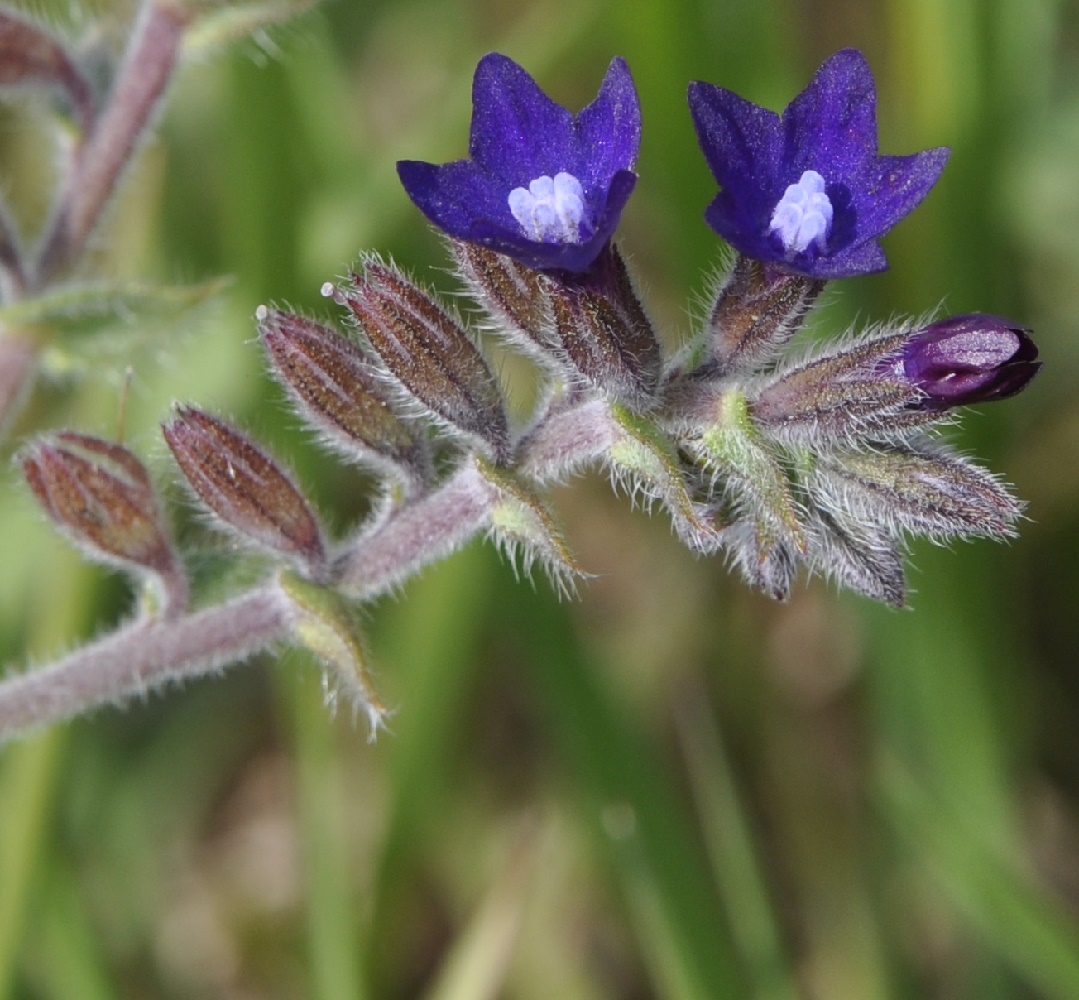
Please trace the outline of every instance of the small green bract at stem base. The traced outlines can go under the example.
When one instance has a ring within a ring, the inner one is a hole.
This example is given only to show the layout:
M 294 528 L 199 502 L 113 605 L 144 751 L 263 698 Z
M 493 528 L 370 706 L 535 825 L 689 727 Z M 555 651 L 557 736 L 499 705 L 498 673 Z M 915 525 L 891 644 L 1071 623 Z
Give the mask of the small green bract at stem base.
M 332 705 L 341 692 L 351 703 L 355 712 L 364 712 L 369 726 L 369 739 L 373 741 L 384 726 L 390 714 L 371 685 L 367 666 L 368 658 L 352 605 L 341 594 L 334 590 L 314 584 L 289 571 L 283 571 L 278 578 L 279 587 L 293 605 L 292 634 L 298 644 L 316 656 L 327 672 L 327 699 Z
M 512 559 L 516 550 L 520 549 L 521 571 L 527 575 L 533 562 L 539 561 L 561 594 L 572 596 L 575 591 L 575 581 L 585 574 L 577 562 L 552 512 L 537 494 L 518 477 L 480 458 L 477 462 L 477 470 L 499 493 L 492 505 L 489 520 L 489 535 Z

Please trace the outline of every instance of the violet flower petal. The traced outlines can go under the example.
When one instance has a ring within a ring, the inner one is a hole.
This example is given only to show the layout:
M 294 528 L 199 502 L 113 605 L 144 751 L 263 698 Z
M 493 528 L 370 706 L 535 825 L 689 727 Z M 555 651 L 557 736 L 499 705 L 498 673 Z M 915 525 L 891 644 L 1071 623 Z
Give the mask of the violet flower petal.
M 433 223 L 453 238 L 481 245 L 539 269 L 582 273 L 593 263 L 613 234 L 637 178 L 633 171 L 640 140 L 640 112 L 635 87 L 624 59 L 613 59 L 595 100 L 575 116 L 550 100 L 524 70 L 507 57 L 494 53 L 484 56 L 477 68 L 473 89 L 473 116 L 470 133 L 470 158 L 440 165 L 414 161 L 398 162 L 398 174 L 409 196 Z M 583 187 L 584 209 L 576 242 L 539 239 L 525 232 L 509 208 L 509 193 L 543 176 L 553 177 L 563 171 L 573 175 Z
M 819 68 L 810 83 L 779 116 L 721 87 L 699 82 L 689 85 L 689 104 L 704 155 L 721 189 L 705 212 L 706 221 L 715 231 L 745 255 L 809 277 L 831 279 L 882 270 L 888 265 L 876 239 L 919 204 L 938 178 L 949 153 L 944 147 L 908 156 L 877 155 L 876 98 L 872 75 L 861 53 L 850 49 L 838 52 Z M 787 249 L 771 227 L 772 214 L 788 186 L 796 183 L 807 169 L 822 175 L 833 211 L 833 222 L 826 239 L 797 252 Z

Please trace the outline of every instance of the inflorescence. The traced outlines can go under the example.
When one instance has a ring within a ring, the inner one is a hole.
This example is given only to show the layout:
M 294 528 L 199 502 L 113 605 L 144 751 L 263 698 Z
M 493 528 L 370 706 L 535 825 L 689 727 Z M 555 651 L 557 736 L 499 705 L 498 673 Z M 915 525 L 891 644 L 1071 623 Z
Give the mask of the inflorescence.
M 704 219 L 736 251 L 728 271 L 714 284 L 702 326 L 672 358 L 665 354 L 613 235 L 635 184 L 642 115 L 627 63 L 613 59 L 594 101 L 576 115 L 554 103 L 522 68 L 504 55 L 487 54 L 475 70 L 469 157 L 447 164 L 401 161 L 397 170 L 408 196 L 447 238 L 458 277 L 482 314 L 477 326 L 533 361 L 542 387 L 534 412 L 515 422 L 478 336 L 455 312 L 380 256 L 370 255 L 324 292 L 345 311 L 348 330 L 283 309 L 259 307 L 258 328 L 272 371 L 302 419 L 340 454 L 368 468 L 383 486 L 373 514 L 352 536 L 334 542 L 293 476 L 251 436 L 194 407 L 179 407 L 163 433 L 191 492 L 222 527 L 279 563 L 263 591 L 191 616 L 186 578 L 146 472 L 130 450 L 83 435 L 57 433 L 25 448 L 21 459 L 29 484 L 50 518 L 94 556 L 149 578 L 158 596 L 136 628 L 160 630 L 137 647 L 143 674 L 182 675 L 183 661 L 217 664 L 285 639 L 316 651 L 378 726 L 384 712 L 367 685 L 351 602 L 376 597 L 478 534 L 486 534 L 528 564 L 538 560 L 567 592 L 580 572 L 544 497 L 545 488 L 584 468 L 599 466 L 638 500 L 666 508 L 679 539 L 699 554 L 724 554 L 750 584 L 778 599 L 788 598 L 800 567 L 893 606 L 905 603 L 903 549 L 907 536 L 1006 538 L 1024 508 L 994 476 L 950 448 L 938 434 L 957 406 L 1008 398 L 1024 388 L 1040 367 L 1028 329 L 982 313 L 880 327 L 788 356 L 826 282 L 887 267 L 878 239 L 924 199 L 945 166 L 947 148 L 894 157 L 878 154 L 873 78 L 860 52 L 846 49 L 830 57 L 780 116 L 710 83 L 691 83 L 688 102 L 701 146 L 719 187 Z M 125 637 L 119 635 L 94 654 L 115 659 Z

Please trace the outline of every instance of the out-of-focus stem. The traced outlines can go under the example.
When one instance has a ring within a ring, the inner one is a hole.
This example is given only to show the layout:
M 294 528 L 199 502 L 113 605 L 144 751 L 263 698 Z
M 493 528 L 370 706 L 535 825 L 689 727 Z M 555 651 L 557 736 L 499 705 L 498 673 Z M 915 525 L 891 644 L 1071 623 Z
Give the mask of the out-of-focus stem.
M 18 239 L 11 221 L 5 209 L 0 206 L 0 270 L 2 274 L 0 278 L 0 297 L 4 301 L 18 300 L 26 292 L 27 276 Z
M 189 9 L 151 0 L 143 9 L 130 46 L 112 92 L 64 184 L 52 223 L 46 234 L 34 280 L 39 288 L 80 256 L 147 127 L 175 69 L 185 27 L 192 16 Z
M 35 376 L 38 349 L 30 339 L 12 334 L 0 333 L 0 437 L 14 418 L 27 394 Z
M 0 743 L 38 727 L 58 722 L 107 703 L 116 703 L 172 682 L 200 677 L 265 649 L 288 636 L 292 619 L 292 606 L 276 585 L 268 585 L 221 604 L 177 619 L 139 619 L 103 639 L 81 649 L 47 667 L 0 681 Z

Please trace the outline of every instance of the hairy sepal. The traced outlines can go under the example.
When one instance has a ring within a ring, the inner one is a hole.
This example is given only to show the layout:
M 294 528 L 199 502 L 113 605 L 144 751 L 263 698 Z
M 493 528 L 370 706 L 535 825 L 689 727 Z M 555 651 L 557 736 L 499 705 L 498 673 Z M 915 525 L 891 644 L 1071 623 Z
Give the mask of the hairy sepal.
M 462 436 L 502 464 L 509 460 L 511 447 L 502 392 L 488 364 L 459 321 L 432 296 L 409 280 L 396 268 L 372 256 L 342 287 L 325 286 L 324 292 L 350 309 L 357 326 L 390 377 L 444 429 Z
M 856 521 L 883 525 L 888 531 L 925 535 L 937 540 L 980 536 L 1002 539 L 1014 535 L 1016 521 L 1022 516 L 1023 506 L 993 475 L 960 456 L 948 453 L 942 446 L 925 445 L 921 450 L 909 447 L 881 446 L 871 450 L 843 451 L 819 457 L 809 478 L 809 488 L 825 509 L 843 509 Z
M 576 580 L 586 575 L 577 562 L 552 512 L 545 502 L 517 476 L 481 460 L 477 462 L 478 470 L 497 492 L 489 517 L 488 536 L 508 557 L 518 572 L 525 576 L 529 575 L 533 564 L 539 562 L 559 593 L 567 597 L 574 597 Z

